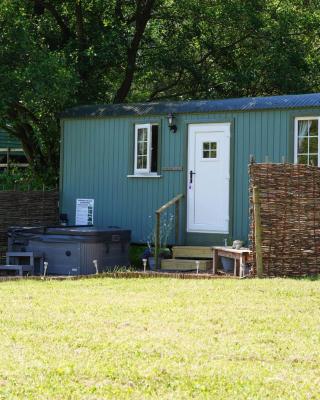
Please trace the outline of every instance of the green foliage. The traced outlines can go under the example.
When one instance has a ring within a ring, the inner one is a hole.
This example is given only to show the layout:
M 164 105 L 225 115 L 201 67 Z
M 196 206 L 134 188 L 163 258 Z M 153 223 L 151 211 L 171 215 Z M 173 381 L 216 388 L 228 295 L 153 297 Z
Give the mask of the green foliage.
M 320 21 L 319 1 L 286 0 L 282 1 L 220 0 L 137 0 L 133 2 L 122 0 L 90 0 L 85 2 L 80 0 L 0 0 L 0 126 L 20 139 L 35 174 L 47 183 L 54 184 L 57 178 L 59 162 L 59 113 L 65 108 L 76 104 L 171 99 L 188 99 L 217 98 L 320 91 L 319 25 Z
M 159 247 L 162 248 L 166 248 L 171 237 L 174 229 L 175 223 L 175 215 L 168 209 L 160 215 L 160 235 L 159 240 L 160 238 Z M 150 248 L 155 245 L 156 239 L 156 230 L 154 218 L 152 216 L 148 216 L 148 221 L 147 226 L 148 224 L 149 231 L 148 235 L 145 241 Z
M 0 190 L 20 190 L 24 191 L 29 190 L 35 190 L 52 189 L 57 186 L 51 185 L 45 185 L 43 181 L 42 177 L 35 175 L 33 169 L 29 168 L 11 168 L 8 170 L 6 170 L 0 174 Z
M 56 400 L 67 399 L 77 400 L 114 399 L 121 400 L 162 399 L 277 400 L 320 399 L 319 371 L 320 281 L 282 279 L 248 280 L 194 280 L 157 278 L 143 279 L 105 279 L 97 278 L 75 281 L 34 281 L 0 282 L 0 399 Z
M 0 85 L 0 123 L 1 127 L 20 139 L 32 168 L 38 177 L 48 184 L 53 184 L 56 179 L 58 164 L 59 134 L 58 113 L 66 104 L 74 93 L 75 76 L 66 61 L 65 54 L 60 51 L 52 52 L 37 30 L 34 23 L 30 20 L 22 3 L 17 1 L 1 1 L 0 6 L 0 72 L 1 76 Z
M 146 245 L 130 245 L 129 256 L 130 260 L 130 264 L 136 269 L 141 269 L 142 267 L 142 263 L 141 258 L 146 248 Z

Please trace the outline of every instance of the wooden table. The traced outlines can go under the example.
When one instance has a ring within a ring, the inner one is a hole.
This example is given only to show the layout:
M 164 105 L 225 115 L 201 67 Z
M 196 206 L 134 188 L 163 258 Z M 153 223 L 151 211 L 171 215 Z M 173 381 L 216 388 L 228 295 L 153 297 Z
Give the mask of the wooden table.
M 230 246 L 213 246 L 213 274 L 215 274 L 217 270 L 218 264 L 218 260 L 221 256 L 230 258 L 234 259 L 234 275 L 237 276 L 237 260 L 239 260 L 240 265 L 239 272 L 239 276 L 242 277 L 244 276 L 245 266 L 249 259 L 252 253 L 248 248 L 234 249 Z

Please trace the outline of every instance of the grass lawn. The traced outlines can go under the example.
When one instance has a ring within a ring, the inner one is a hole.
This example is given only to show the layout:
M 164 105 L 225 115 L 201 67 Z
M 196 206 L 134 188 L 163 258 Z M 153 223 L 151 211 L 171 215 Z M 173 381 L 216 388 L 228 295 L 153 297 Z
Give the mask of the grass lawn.
M 99 279 L 72 281 L 25 281 L 0 283 L 0 399 L 62 399 L 190 399 L 320 399 L 320 281 L 296 280 L 180 280 L 164 279 Z

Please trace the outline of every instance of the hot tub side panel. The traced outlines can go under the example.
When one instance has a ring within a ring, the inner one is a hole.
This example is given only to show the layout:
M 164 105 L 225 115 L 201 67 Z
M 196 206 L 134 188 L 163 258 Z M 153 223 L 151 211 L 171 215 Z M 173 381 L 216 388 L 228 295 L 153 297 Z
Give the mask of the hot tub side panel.
M 94 274 L 96 273 L 96 269 L 93 262 L 96 259 L 99 272 L 103 272 L 108 269 L 112 269 L 117 266 L 121 266 L 121 267 L 129 265 L 129 243 L 121 244 L 123 243 L 81 243 L 80 250 L 80 275 Z
M 28 251 L 33 251 L 37 253 L 42 253 L 45 255 L 45 259 L 48 263 L 47 275 L 80 275 L 80 243 L 72 242 L 61 242 L 57 241 L 53 242 L 45 242 L 38 240 L 30 240 L 28 245 L 26 249 Z

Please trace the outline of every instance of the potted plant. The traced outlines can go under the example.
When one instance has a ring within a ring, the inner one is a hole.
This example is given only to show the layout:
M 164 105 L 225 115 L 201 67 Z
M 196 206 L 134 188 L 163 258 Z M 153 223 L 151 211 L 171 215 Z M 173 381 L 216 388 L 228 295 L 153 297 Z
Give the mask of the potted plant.
M 221 261 L 223 270 L 225 273 L 229 273 L 233 271 L 234 267 L 234 260 L 231 258 L 222 256 L 220 257 Z
M 155 240 L 155 231 L 153 228 L 148 236 L 147 245 L 148 246 L 145 250 L 142 256 L 142 259 L 147 259 L 150 270 L 155 270 L 160 267 L 161 259 L 166 258 L 171 258 L 171 250 L 167 247 L 167 243 L 174 226 L 174 215 L 170 214 L 165 218 L 162 219 L 160 227 L 160 245 L 158 259 L 158 266 L 155 265 L 155 250 L 154 246 Z M 151 219 L 151 215 L 149 218 Z
M 231 258 L 222 256 L 220 257 L 223 270 L 225 273 L 229 273 L 233 271 L 234 267 L 234 260 Z M 231 245 L 232 243 L 232 239 L 229 237 L 224 239 L 224 246 L 226 247 Z

